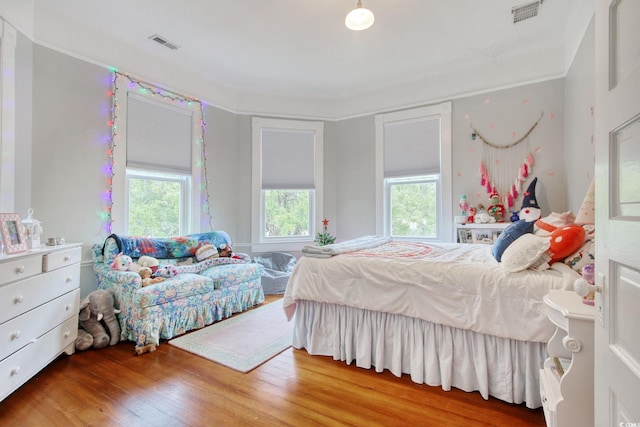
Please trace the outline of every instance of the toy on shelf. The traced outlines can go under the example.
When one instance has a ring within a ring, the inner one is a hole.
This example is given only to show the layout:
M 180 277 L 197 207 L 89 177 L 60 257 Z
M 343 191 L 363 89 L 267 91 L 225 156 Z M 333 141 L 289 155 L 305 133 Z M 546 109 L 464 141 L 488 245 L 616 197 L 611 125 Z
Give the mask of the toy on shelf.
M 495 222 L 500 223 L 504 222 L 506 214 L 506 210 L 504 205 L 500 203 L 501 198 L 499 194 L 494 190 L 490 196 L 490 200 L 491 204 L 487 211 L 490 216 L 495 219 Z
M 478 204 L 477 209 L 477 211 L 474 216 L 474 223 L 478 224 L 482 224 L 495 223 L 495 218 L 490 215 L 489 214 L 483 204 Z
M 472 223 L 476 222 L 475 221 L 475 216 L 477 212 L 476 208 L 472 206 L 469 208 L 469 212 L 467 218 L 467 222 Z
M 460 211 L 460 215 L 465 218 L 467 218 L 468 214 L 469 204 L 467 200 L 467 196 L 463 194 L 460 198 L 459 205 Z

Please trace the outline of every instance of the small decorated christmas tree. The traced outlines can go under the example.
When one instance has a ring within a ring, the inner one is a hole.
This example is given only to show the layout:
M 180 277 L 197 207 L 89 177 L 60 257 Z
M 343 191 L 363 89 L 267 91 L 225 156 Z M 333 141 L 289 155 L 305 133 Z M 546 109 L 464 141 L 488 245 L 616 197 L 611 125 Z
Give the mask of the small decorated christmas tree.
M 327 229 L 329 221 L 326 218 L 322 221 L 323 225 L 323 231 L 318 233 L 317 237 L 315 241 L 317 242 L 318 246 L 323 246 L 331 244 L 335 242 L 336 237 L 331 235 L 328 231 L 328 229 Z

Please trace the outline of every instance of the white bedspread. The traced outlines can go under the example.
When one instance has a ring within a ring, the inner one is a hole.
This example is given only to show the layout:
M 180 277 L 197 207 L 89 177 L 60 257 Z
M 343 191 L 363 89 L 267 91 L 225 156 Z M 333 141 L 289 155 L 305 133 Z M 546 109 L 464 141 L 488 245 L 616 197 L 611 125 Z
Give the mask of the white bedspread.
M 304 257 L 299 260 L 290 277 L 284 297 L 284 307 L 289 320 L 294 316 L 297 301 L 306 300 L 344 305 L 364 309 L 405 315 L 452 327 L 523 341 L 547 342 L 555 328 L 547 318 L 542 296 L 553 289 L 571 289 L 578 274 L 562 263 L 555 263 L 550 270 L 540 272 L 531 270 L 508 274 L 493 257 L 490 245 L 429 244 L 413 256 L 403 249 L 403 242 L 390 242 L 372 250 L 369 257 L 366 250 L 325 259 Z M 407 243 L 405 249 L 413 245 L 419 249 L 419 245 Z M 383 256 L 388 247 L 389 256 Z

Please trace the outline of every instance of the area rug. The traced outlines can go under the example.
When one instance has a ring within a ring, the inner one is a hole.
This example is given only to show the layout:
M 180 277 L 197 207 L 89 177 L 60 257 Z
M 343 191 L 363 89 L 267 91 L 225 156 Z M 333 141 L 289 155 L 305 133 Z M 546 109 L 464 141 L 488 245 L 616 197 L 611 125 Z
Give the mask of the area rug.
M 244 373 L 248 372 L 274 357 L 292 345 L 293 321 L 288 323 L 280 300 L 234 316 L 197 331 L 190 333 L 169 341 L 169 344 Z

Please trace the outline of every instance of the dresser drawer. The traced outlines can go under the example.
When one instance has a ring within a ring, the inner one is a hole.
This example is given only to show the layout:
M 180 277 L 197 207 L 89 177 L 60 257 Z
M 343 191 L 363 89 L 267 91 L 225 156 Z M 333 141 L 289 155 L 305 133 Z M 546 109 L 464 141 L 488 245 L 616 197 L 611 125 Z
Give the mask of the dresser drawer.
M 79 300 L 80 290 L 76 289 L 9 321 L 0 325 L 0 360 L 1 360 L 43 335 L 53 327 L 62 323 L 72 317 L 76 318 L 76 324 L 79 310 Z
M 81 248 L 79 247 L 63 250 L 54 252 L 44 255 L 43 259 L 42 270 L 46 272 L 52 271 L 63 267 L 78 263 L 80 263 L 81 259 Z
M 36 275 L 42 272 L 43 257 L 39 255 L 37 256 L 27 257 L 23 257 L 0 264 L 0 286 L 9 283 Z
M 78 326 L 76 317 L 72 317 L 60 325 L 54 328 L 34 342 L 29 344 L 5 359 L 0 361 L 0 401 L 36 374 L 43 368 L 66 350 L 70 354 L 74 351 L 73 348 L 77 334 L 77 330 Z
M 79 287 L 80 265 L 76 264 L 44 274 L 32 277 L 22 281 L 10 284 L 0 288 L 0 324 L 17 316 L 61 295 Z

